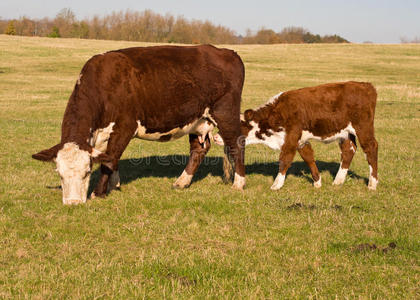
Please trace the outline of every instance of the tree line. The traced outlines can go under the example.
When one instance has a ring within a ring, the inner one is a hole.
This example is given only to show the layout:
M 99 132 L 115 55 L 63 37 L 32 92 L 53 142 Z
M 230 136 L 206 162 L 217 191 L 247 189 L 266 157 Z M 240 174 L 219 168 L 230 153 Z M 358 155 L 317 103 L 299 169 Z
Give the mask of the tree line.
M 348 43 L 347 40 L 337 35 L 330 35 L 320 36 L 300 27 L 288 27 L 278 32 L 263 28 L 255 32 L 248 30 L 245 36 L 238 35 L 232 30 L 224 26 L 214 24 L 209 21 L 189 20 L 181 16 L 175 17 L 169 14 L 161 15 L 150 10 L 140 12 L 131 10 L 115 12 L 102 17 L 97 15 L 79 21 L 71 9 L 65 8 L 60 11 L 54 19 L 47 18 L 33 19 L 26 17 L 10 20 L 0 20 L 0 32 L 11 35 L 71 38 L 136 41 L 166 43 L 204 44 L 208 43 L 215 44 L 264 44 L 287 43 Z

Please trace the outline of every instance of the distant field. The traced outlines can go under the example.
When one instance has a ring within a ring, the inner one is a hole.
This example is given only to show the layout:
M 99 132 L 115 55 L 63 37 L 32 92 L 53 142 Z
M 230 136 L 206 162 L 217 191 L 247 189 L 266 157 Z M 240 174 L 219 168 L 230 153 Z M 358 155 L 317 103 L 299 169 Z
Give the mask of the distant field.
M 353 160 L 348 177 L 342 188 L 330 185 L 339 166 L 339 145 L 312 143 L 323 181 L 319 191 L 313 188 L 309 170 L 297 155 L 282 190 L 274 192 L 269 189 L 277 172 L 278 153 L 262 146 L 249 146 L 246 152 L 247 186 L 243 194 L 222 183 L 222 149 L 214 145 L 188 190 L 172 190 L 171 185 L 184 168 L 189 150 L 188 137 L 167 144 L 133 140 L 125 152 L 120 165 L 122 191 L 112 193 L 105 199 L 95 199 L 84 205 L 69 207 L 62 205 L 59 179 L 52 165 L 33 160 L 31 154 L 55 144 L 60 140 L 60 125 L 66 104 L 84 62 L 93 55 L 112 49 L 151 44 L 107 41 L 11 37 L 0 34 L 0 298 L 93 298 L 169 298 L 242 298 L 391 299 L 420 299 L 420 45 L 379 45 L 321 44 L 314 45 L 224 46 L 237 51 L 245 63 L 246 73 L 242 110 L 258 106 L 280 91 L 329 82 L 355 80 L 372 82 L 379 92 L 375 126 L 379 149 L 379 184 L 376 193 L 367 190 L 368 166 L 360 147 Z M 99 180 L 97 170 L 91 181 Z

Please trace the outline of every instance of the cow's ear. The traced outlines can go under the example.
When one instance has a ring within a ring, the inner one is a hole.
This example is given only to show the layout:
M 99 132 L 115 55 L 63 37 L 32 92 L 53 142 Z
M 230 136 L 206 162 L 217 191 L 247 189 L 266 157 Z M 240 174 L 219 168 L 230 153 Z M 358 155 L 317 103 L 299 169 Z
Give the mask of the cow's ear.
M 107 154 L 100 151 L 94 148 L 92 148 L 91 155 L 93 164 L 94 163 L 108 163 L 113 161 L 112 157 Z
M 55 159 L 57 156 L 57 152 L 62 148 L 62 144 L 58 144 L 46 150 L 43 150 L 37 153 L 32 155 L 32 159 L 33 158 L 37 160 L 49 162 L 55 160 Z
M 245 121 L 249 122 L 250 121 L 253 119 L 254 115 L 254 111 L 251 109 L 249 109 L 245 111 L 244 114 Z

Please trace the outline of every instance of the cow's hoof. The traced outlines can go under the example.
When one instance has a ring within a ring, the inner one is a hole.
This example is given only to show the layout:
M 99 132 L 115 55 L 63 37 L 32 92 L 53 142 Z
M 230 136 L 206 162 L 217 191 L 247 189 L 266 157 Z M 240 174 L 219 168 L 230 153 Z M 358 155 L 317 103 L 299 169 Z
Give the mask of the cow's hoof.
M 106 197 L 106 193 L 98 194 L 96 192 L 92 192 L 90 196 L 90 200 L 91 198 L 92 200 L 96 198 L 104 198 Z
M 319 180 L 315 182 L 313 183 L 315 184 L 313 184 L 315 188 L 321 188 L 322 184 L 321 179 L 320 177 Z
M 278 190 L 282 188 L 284 184 L 285 178 L 286 176 L 280 173 L 279 172 L 273 184 L 270 188 L 272 190 Z
M 274 184 L 269 188 L 274 191 L 279 190 L 280 190 L 282 186 L 279 186 L 278 184 Z
M 77 205 L 85 203 L 80 199 L 68 199 L 66 200 L 65 200 L 63 204 L 66 205 Z
M 345 180 L 346 179 L 341 179 L 341 178 L 339 179 L 335 179 L 332 184 L 333 185 L 340 185 L 344 184 Z
M 177 179 L 172 186 L 175 189 L 183 189 L 188 187 L 191 183 L 193 175 L 188 174 L 185 170 L 183 172 Z
M 191 184 L 186 185 L 182 185 L 175 183 L 172 185 L 173 190 L 174 189 L 184 189 L 189 187 L 190 185 Z

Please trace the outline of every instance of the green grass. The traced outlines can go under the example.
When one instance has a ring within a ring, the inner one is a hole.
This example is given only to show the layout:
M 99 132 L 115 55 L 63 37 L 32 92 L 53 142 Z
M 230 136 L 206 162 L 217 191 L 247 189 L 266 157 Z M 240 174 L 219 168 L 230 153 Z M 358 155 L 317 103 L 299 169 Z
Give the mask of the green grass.
M 338 169 L 340 155 L 338 146 L 313 143 L 318 166 L 322 173 L 323 187 L 319 190 L 313 189 L 309 171 L 297 155 L 282 190 L 274 192 L 269 189 L 277 172 L 278 153 L 262 146 L 249 146 L 246 153 L 247 187 L 243 194 L 222 183 L 222 149 L 216 146 L 210 149 L 208 163 L 201 166 L 191 187 L 181 191 L 171 189 L 171 185 L 183 169 L 189 147 L 187 137 L 167 144 L 133 140 L 123 155 L 120 167 L 123 191 L 111 193 L 106 199 L 96 199 L 84 205 L 68 207 L 62 205 L 58 177 L 52 164 L 43 164 L 30 158 L 31 154 L 55 144 L 60 140 L 60 125 L 65 106 L 84 62 L 91 56 L 108 50 L 147 44 L 123 42 L 11 37 L 0 34 L 0 298 L 150 298 L 275 298 L 310 298 L 415 299 L 420 297 L 420 226 L 419 222 L 420 150 L 420 45 L 300 45 L 232 46 L 241 56 L 246 66 L 246 74 L 242 110 L 260 105 L 279 91 L 330 82 L 348 80 L 370 81 L 376 86 L 379 94 L 375 124 L 379 150 L 379 186 L 376 192 L 367 191 L 368 166 L 360 148 L 356 153 L 346 183 L 341 187 L 331 186 L 333 177 Z M 379 250 L 360 250 L 358 244 L 375 244 Z M 396 249 L 383 250 L 391 241 L 396 243 Z M 95 170 L 93 183 L 99 178 Z

